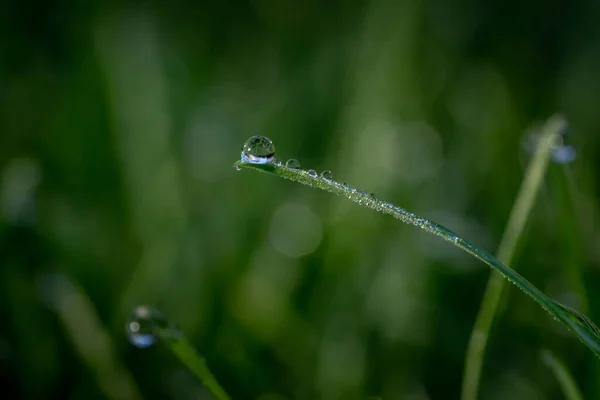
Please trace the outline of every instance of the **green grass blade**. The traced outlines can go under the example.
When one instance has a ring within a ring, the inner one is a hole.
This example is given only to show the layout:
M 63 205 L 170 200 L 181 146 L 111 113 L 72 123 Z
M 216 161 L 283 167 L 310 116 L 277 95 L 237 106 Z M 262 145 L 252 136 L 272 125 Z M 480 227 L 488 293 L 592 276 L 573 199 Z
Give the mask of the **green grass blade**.
M 166 319 L 162 313 L 155 309 L 147 306 L 140 306 L 133 310 L 131 316 L 126 325 L 126 331 L 131 342 L 142 348 L 153 344 L 159 338 L 173 353 L 206 387 L 213 394 L 217 400 L 229 400 L 228 396 L 208 367 L 203 359 L 189 343 L 178 328 L 172 323 Z
M 266 164 L 255 164 L 238 161 L 234 166 L 238 169 L 248 169 L 270 174 L 345 197 L 358 204 L 389 215 L 405 223 L 414 225 L 451 243 L 487 264 L 531 297 L 554 318 L 563 324 L 570 330 L 587 346 L 600 358 L 600 336 L 596 327 L 588 318 L 552 300 L 519 274 L 504 264 L 487 252 L 478 248 L 452 231 L 442 226 L 385 201 L 379 199 L 367 193 L 335 181 L 312 175 L 301 169 L 292 169 L 270 163 Z
M 497 259 L 507 265 L 511 265 L 515 250 L 532 209 L 547 168 L 553 147 L 559 138 L 566 125 L 566 121 L 560 117 L 556 117 L 549 120 L 542 132 L 535 155 L 530 163 L 513 207 L 497 253 Z M 485 351 L 491 327 L 500 302 L 505 283 L 500 275 L 492 271 L 490 276 L 467 348 L 463 378 L 461 400 L 473 400 L 477 398 Z
M 566 400 L 585 400 L 573 377 L 565 365 L 548 350 L 543 350 L 542 356 L 545 363 L 550 367 L 558 381 Z
M 228 400 L 229 398 L 225 391 L 216 379 L 204 361 L 190 344 L 182 336 L 175 340 L 169 337 L 163 341 L 170 349 L 174 354 L 195 376 L 201 380 L 206 387 L 214 395 L 217 400 Z

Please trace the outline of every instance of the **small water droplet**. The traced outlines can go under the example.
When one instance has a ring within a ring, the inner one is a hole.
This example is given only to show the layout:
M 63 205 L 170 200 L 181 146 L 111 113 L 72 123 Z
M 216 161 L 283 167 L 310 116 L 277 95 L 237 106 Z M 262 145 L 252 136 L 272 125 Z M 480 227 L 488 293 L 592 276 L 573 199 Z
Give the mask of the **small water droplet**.
M 321 178 L 322 178 L 326 180 L 333 180 L 333 175 L 331 171 L 327 170 L 326 170 L 321 173 Z
M 272 162 L 275 154 L 275 148 L 271 140 L 263 136 L 252 136 L 246 141 L 242 147 L 241 158 L 242 161 L 254 164 L 266 164 Z
M 317 177 L 318 173 L 317 175 L 317 172 L 314 170 L 311 169 L 307 171 L 309 175 L 311 175 L 313 177 Z
M 233 166 L 234 166 L 234 168 L 238 171 L 242 170 L 241 169 L 241 167 L 239 165 L 239 161 L 236 161 Z
M 577 157 L 577 152 L 574 146 L 570 144 L 571 133 L 569 124 L 565 124 L 552 149 L 550 156 L 553 162 L 559 164 L 567 164 L 573 162 Z M 531 131 L 525 138 L 523 142 L 523 148 L 530 154 L 535 153 L 541 137 L 540 133 L 536 131 Z
M 281 161 L 277 158 L 275 158 L 272 160 L 272 164 L 277 165 L 275 166 L 280 166 L 282 165 Z
M 561 139 L 561 143 L 554 146 L 551 155 L 552 161 L 558 164 L 566 164 L 570 163 L 576 159 L 576 151 L 574 147 L 570 145 L 566 145 Z
M 299 169 L 300 167 L 300 163 L 295 159 L 290 159 L 286 162 L 285 166 L 290 169 Z
M 158 335 L 158 330 L 167 326 L 168 324 L 163 315 L 155 309 L 145 306 L 139 306 L 133 310 L 126 324 L 126 331 L 128 339 L 134 346 L 141 348 L 146 348 L 151 346 L 157 341 Z

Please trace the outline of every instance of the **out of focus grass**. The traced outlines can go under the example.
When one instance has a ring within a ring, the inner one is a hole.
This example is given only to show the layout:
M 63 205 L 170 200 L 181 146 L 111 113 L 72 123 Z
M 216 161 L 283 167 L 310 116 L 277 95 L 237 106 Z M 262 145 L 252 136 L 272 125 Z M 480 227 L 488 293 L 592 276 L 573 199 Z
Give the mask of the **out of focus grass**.
M 519 270 L 550 296 L 576 308 L 588 308 L 593 320 L 599 321 L 600 281 L 597 222 L 600 76 L 598 7 L 595 1 L 568 2 L 382 1 L 364 2 L 163 2 L 82 4 L 58 2 L 41 5 L 10 1 L 0 6 L 0 278 L 1 291 L 0 373 L 4 389 L 22 398 L 105 398 L 110 377 L 94 366 L 116 365 L 132 375 L 120 396 L 139 391 L 141 397 L 185 399 L 207 396 L 205 389 L 161 346 L 139 351 L 127 343 L 122 326 L 133 306 L 150 303 L 163 310 L 198 348 L 232 398 L 451 398 L 459 396 L 464 353 L 487 277 L 487 269 L 441 241 L 334 197 L 282 183 L 274 185 L 258 176 L 237 174 L 231 165 L 246 137 L 262 133 L 275 141 L 280 159 L 297 158 L 310 168 L 333 170 L 334 176 L 444 224 L 490 251 L 496 249 L 528 157 L 521 144 L 533 122 L 560 110 L 570 119 L 577 159 L 569 165 L 552 165 L 518 257 Z M 515 291 L 506 305 L 506 315 L 493 331 L 481 384 L 481 399 L 560 399 L 560 387 L 538 355 L 541 348 L 550 348 L 572 372 L 586 398 L 600 398 L 600 366 L 589 351 L 548 318 L 526 297 Z M 64 322 L 70 306 L 87 314 L 78 325 Z M 112 348 L 91 364 L 81 349 Z

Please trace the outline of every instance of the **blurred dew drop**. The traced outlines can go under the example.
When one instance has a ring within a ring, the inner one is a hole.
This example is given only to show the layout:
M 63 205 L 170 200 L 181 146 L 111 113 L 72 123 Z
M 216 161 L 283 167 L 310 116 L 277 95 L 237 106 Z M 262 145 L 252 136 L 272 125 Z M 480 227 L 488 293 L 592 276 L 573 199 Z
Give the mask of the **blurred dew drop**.
M 266 164 L 273 161 L 275 153 L 275 148 L 272 142 L 269 138 L 262 136 L 251 136 L 244 144 L 242 148 L 241 157 L 242 161 L 254 164 Z
M 576 159 L 577 153 L 574 146 L 569 144 L 570 132 L 569 127 L 570 126 L 566 125 L 564 130 L 557 142 L 554 146 L 552 152 L 551 157 L 552 161 L 558 164 L 567 164 L 572 162 Z
M 281 166 L 282 164 L 280 160 L 281 159 L 276 158 L 275 157 L 272 161 L 273 164 L 277 166 Z
M 551 158 L 555 163 L 560 164 L 567 164 L 573 162 L 576 158 L 576 151 L 574 147 L 570 146 L 562 146 L 558 148 L 555 148 L 552 152 Z
M 307 206 L 298 204 L 285 204 L 276 210 L 272 218 L 270 226 L 270 241 L 273 247 L 280 253 L 293 258 L 304 256 L 310 254 L 317 248 L 321 241 L 323 233 L 321 220 Z
M 389 172 L 394 174 L 403 181 L 408 184 L 419 184 L 435 178 L 441 170 L 444 161 L 444 157 L 442 149 L 442 140 L 438 132 L 431 126 L 423 121 L 416 121 L 414 122 L 406 122 L 396 127 L 397 134 L 387 149 L 383 149 L 382 156 L 387 158 L 386 164 Z
M 29 225 L 35 221 L 35 191 L 41 180 L 41 172 L 39 166 L 34 160 L 27 158 L 15 158 L 7 163 L 2 172 L 0 191 L 0 216 L 4 217 L 9 222 L 16 225 Z
M 235 139 L 231 133 L 240 130 L 235 124 L 235 119 L 230 117 L 233 112 L 223 105 L 220 99 L 223 95 L 218 91 L 212 94 L 212 99 L 208 104 L 198 107 L 192 111 L 181 141 L 183 164 L 192 178 L 204 181 L 219 181 L 224 178 L 225 172 L 220 168 L 225 160 L 228 160 L 227 153 Z
M 555 145 L 553 147 L 551 154 L 551 160 L 557 164 L 568 164 L 574 161 L 577 157 L 577 152 L 574 146 L 569 143 L 571 134 L 568 123 L 565 123 L 565 126 Z M 522 146 L 529 155 L 533 155 L 537 148 L 540 138 L 540 133 L 536 130 L 530 130 L 523 141 Z
M 285 163 L 286 168 L 293 169 L 299 169 L 300 167 L 300 163 L 295 159 L 290 159 Z
M 156 310 L 146 306 L 137 306 L 132 312 L 129 319 L 126 324 L 126 331 L 128 339 L 132 344 L 139 348 L 146 348 L 151 346 L 158 340 L 158 330 L 168 325 L 163 315 Z
M 308 169 L 308 174 L 313 177 L 317 177 L 317 175 L 318 175 L 316 171 L 312 169 L 310 169 L 309 171 Z

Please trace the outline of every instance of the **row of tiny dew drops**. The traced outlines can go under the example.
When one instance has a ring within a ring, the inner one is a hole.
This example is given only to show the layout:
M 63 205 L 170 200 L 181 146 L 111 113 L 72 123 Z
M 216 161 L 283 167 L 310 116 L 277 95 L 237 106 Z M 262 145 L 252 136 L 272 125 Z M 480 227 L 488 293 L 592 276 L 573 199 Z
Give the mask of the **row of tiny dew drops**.
M 317 179 L 319 178 L 328 183 L 325 187 L 319 187 L 322 189 L 345 196 L 360 205 L 367 205 L 371 208 L 379 212 L 384 212 L 390 214 L 404 222 L 416 225 L 431 231 L 436 230 L 436 225 L 429 221 L 392 204 L 376 198 L 374 193 L 365 192 L 350 186 L 345 182 L 340 183 L 334 180 L 331 171 L 323 171 L 320 175 L 314 170 L 301 170 L 299 161 L 290 158 L 284 165 L 275 156 L 275 148 L 272 142 L 269 138 L 262 136 L 252 136 L 243 145 L 241 151 L 241 162 L 253 164 L 270 164 L 279 167 L 294 170 L 301 174 L 305 174 Z M 233 165 L 237 170 L 241 169 L 239 160 Z M 445 240 L 449 240 L 446 236 Z

